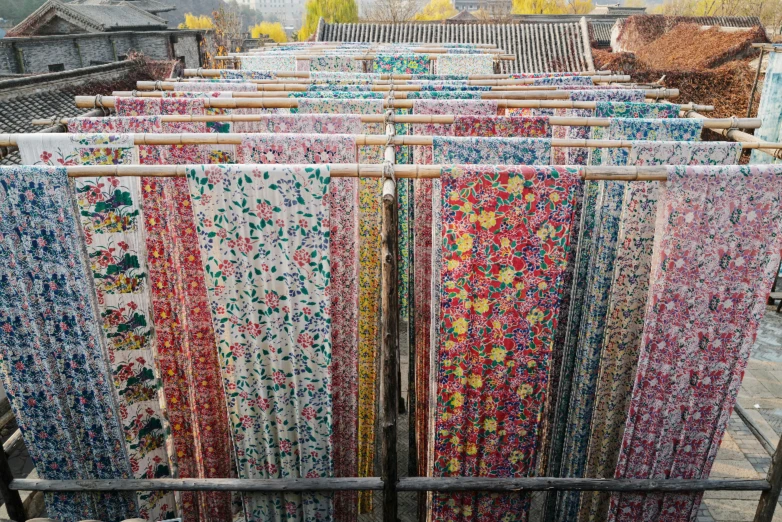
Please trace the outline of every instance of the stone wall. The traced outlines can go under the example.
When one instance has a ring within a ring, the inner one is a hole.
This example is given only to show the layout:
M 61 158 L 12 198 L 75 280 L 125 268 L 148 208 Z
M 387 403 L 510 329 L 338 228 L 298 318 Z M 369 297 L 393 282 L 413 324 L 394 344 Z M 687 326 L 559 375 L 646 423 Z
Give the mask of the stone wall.
M 50 72 L 50 65 L 56 69 L 61 65 L 65 71 L 98 64 L 122 60 L 132 51 L 136 51 L 153 60 L 169 60 L 184 56 L 186 68 L 196 68 L 200 66 L 198 38 L 198 31 L 156 31 L 134 32 L 121 32 L 52 36 L 8 38 L 0 39 L 0 74 L 38 74 Z

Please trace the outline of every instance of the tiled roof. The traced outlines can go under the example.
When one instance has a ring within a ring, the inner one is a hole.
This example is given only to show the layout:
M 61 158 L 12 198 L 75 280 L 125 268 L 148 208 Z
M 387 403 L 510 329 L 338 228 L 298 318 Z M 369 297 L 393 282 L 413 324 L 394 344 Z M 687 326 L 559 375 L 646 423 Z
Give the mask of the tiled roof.
M 97 116 L 101 110 L 77 108 L 74 102 L 74 94 L 93 94 L 97 92 L 110 92 L 114 90 L 127 90 L 135 88 L 136 81 L 142 79 L 151 79 L 143 69 L 135 66 L 133 62 L 120 62 L 106 65 L 96 66 L 81 69 L 0 81 L 0 133 L 28 133 L 45 131 L 45 127 L 30 124 L 33 119 L 66 118 L 85 114 L 94 111 Z M 21 161 L 17 150 L 3 158 L 0 153 L 0 165 L 17 164 Z
M 395 24 L 358 23 L 354 24 L 330 24 L 321 19 L 316 36 L 317 41 L 347 41 L 396 43 L 415 42 L 438 43 L 471 43 L 494 44 L 505 52 L 516 56 L 516 61 L 501 61 L 501 72 L 531 72 L 586 71 L 592 69 L 592 56 L 585 30 L 585 22 L 575 23 L 513 23 L 509 24 L 489 23 L 430 23 L 414 22 Z
M 67 3 L 70 5 L 119 5 L 129 3 L 147 12 L 154 14 L 172 11 L 177 9 L 176 6 L 164 4 L 155 0 L 73 0 Z
M 758 17 L 753 16 L 751 17 L 679 17 L 679 19 L 687 23 L 692 23 L 707 26 L 716 26 L 741 28 L 745 27 L 764 26 Z
M 590 40 L 596 47 L 610 47 L 611 41 L 611 31 L 616 21 L 588 21 Z
M 167 28 L 167 22 L 163 19 L 135 6 L 133 2 L 122 2 L 116 5 L 93 5 L 65 4 L 57 0 L 48 0 L 43 5 L 19 24 L 7 32 L 7 37 L 33 36 L 54 18 L 60 18 L 80 28 L 89 33 L 128 30 L 158 30 Z

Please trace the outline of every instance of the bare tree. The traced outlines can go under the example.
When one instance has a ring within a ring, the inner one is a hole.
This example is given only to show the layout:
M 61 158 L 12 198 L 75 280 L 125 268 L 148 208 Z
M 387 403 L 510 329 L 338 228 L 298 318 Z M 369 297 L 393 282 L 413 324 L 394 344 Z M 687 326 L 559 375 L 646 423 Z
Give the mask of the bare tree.
M 385 23 L 401 23 L 409 21 L 413 19 L 415 15 L 421 8 L 424 3 L 420 0 L 363 0 L 365 9 L 361 16 L 363 20 Z

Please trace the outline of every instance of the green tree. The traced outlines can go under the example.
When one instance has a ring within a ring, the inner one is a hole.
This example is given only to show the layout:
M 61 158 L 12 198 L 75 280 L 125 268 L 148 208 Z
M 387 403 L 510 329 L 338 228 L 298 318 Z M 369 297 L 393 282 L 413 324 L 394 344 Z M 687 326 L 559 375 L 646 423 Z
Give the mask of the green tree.
M 415 16 L 415 20 L 420 21 L 444 20 L 454 16 L 459 13 L 453 6 L 451 0 L 430 0 L 428 4 Z
M 305 40 L 316 31 L 320 17 L 324 18 L 327 23 L 353 23 L 358 22 L 358 8 L 355 0 L 308 0 L 305 5 L 305 12 L 303 25 L 299 31 L 298 36 L 299 40 Z

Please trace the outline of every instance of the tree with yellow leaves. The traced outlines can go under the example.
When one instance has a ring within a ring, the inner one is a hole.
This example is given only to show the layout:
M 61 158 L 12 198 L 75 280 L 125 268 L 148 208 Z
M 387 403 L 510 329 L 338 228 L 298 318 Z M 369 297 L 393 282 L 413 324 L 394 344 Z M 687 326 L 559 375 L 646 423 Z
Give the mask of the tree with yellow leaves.
M 208 16 L 204 15 L 198 16 L 191 13 L 185 13 L 185 22 L 178 25 L 178 29 L 213 29 L 214 25 L 213 20 Z
M 415 21 L 425 21 L 442 20 L 450 18 L 459 13 L 453 6 L 451 0 L 430 0 L 428 4 L 415 16 Z
M 288 38 L 283 26 L 278 22 L 273 23 L 271 22 L 264 21 L 250 28 L 250 31 L 252 38 L 260 38 L 263 34 L 278 43 L 288 42 Z
M 512 10 L 513 14 L 563 14 L 567 13 L 567 8 L 561 0 L 512 0 L 513 9 Z
M 313 34 L 317 28 L 318 23 L 321 16 L 327 23 L 353 23 L 358 22 L 358 8 L 355 0 L 308 0 L 305 5 L 305 11 L 304 22 L 298 34 L 299 40 L 303 41 Z

